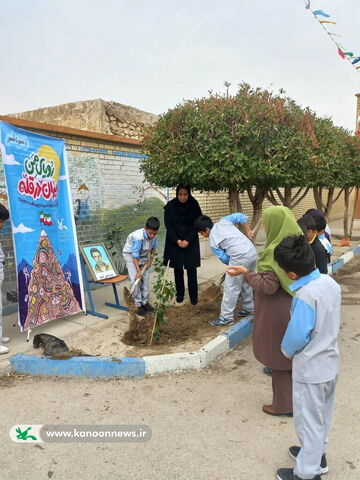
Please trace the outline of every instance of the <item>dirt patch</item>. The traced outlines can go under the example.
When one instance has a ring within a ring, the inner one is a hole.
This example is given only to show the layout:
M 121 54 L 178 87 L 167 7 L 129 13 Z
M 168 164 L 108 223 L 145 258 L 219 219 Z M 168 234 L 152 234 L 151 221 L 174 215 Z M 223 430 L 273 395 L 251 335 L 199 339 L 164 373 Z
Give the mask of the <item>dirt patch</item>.
M 26 378 L 27 376 L 23 374 L 20 374 L 13 372 L 0 376 L 0 389 L 3 388 L 8 388 L 14 386 L 16 380 Z
M 187 304 L 183 305 L 171 306 L 168 308 L 166 321 L 159 329 L 159 337 L 152 342 L 156 345 L 175 345 L 183 342 L 190 338 L 196 341 L 215 333 L 214 332 L 214 327 L 209 324 L 210 320 L 215 319 L 218 315 L 220 310 L 221 296 L 221 289 L 217 286 L 212 284 L 201 293 L 199 297 L 199 303 L 195 306 Z M 143 346 L 148 346 L 155 318 L 155 314 L 147 314 L 146 317 L 138 317 L 135 312 L 136 310 L 128 291 L 125 287 L 123 297 L 129 309 L 129 329 L 123 336 L 122 340 L 126 345 Z

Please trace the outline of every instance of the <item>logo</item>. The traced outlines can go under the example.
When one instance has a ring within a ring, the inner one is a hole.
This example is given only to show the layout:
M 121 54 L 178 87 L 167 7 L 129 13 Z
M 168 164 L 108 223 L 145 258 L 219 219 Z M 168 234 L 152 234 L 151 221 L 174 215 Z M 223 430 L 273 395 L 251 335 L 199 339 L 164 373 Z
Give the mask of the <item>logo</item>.
M 40 435 L 40 430 L 43 425 L 16 425 L 10 428 L 10 437 L 14 442 L 23 443 L 28 443 L 37 442 L 35 443 L 43 442 Z
M 33 440 L 37 440 L 37 437 L 34 436 L 27 433 L 33 428 L 31 427 L 29 427 L 25 430 L 23 432 L 19 426 L 17 429 L 16 427 L 16 432 L 18 433 L 16 437 L 17 439 L 26 440 L 30 439 Z

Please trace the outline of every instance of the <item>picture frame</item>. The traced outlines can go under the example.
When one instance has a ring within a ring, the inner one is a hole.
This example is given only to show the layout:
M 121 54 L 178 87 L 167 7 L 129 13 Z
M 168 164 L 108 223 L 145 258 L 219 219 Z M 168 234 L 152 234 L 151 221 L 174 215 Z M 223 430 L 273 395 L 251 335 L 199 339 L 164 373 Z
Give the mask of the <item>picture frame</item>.
M 80 251 L 91 274 L 93 281 L 100 281 L 105 279 L 112 278 L 118 276 L 118 274 L 114 265 L 112 262 L 105 246 L 103 243 L 93 244 L 79 245 Z

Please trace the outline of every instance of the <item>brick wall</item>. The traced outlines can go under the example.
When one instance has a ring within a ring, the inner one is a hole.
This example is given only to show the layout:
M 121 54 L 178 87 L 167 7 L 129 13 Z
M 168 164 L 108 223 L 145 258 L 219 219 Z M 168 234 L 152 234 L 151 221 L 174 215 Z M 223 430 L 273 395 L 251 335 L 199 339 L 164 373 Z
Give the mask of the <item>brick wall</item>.
M 213 193 L 202 193 L 194 192 L 194 196 L 199 202 L 204 214 L 209 216 L 216 222 L 221 217 L 229 214 L 228 194 L 225 192 L 215 194 Z M 309 208 L 316 208 L 316 204 L 313 195 L 312 189 L 310 189 L 306 196 L 294 209 L 294 214 L 296 218 L 300 218 Z M 331 215 L 331 220 L 342 218 L 344 210 L 344 201 L 342 196 L 334 205 Z M 246 193 L 240 195 L 240 199 L 243 213 L 247 214 L 251 220 L 252 212 L 252 206 Z M 273 205 L 266 198 L 263 205 L 266 208 Z M 354 200 L 355 190 L 351 197 L 351 205 Z M 338 190 L 337 188 L 335 194 L 337 194 Z

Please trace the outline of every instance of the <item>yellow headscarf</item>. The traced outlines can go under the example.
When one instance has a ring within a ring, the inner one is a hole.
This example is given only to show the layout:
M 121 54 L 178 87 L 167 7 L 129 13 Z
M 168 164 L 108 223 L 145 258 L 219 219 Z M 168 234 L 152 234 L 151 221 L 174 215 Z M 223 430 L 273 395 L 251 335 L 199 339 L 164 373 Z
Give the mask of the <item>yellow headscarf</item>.
M 274 259 L 274 249 L 284 238 L 290 235 L 304 234 L 298 225 L 292 212 L 289 208 L 282 206 L 274 206 L 264 210 L 263 215 L 263 221 L 267 236 L 264 250 L 260 252 L 257 264 L 257 272 L 273 271 L 278 278 L 283 289 L 293 296 L 295 292 L 289 291 L 289 286 L 294 280 L 289 279 L 283 270 L 279 266 Z

